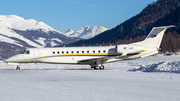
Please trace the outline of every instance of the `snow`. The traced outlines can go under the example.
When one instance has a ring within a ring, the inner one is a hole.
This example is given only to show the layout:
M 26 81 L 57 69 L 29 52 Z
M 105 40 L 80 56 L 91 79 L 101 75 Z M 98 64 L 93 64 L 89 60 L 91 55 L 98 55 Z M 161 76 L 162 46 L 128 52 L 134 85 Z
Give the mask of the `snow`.
M 34 39 L 35 41 L 39 43 L 44 47 L 48 44 L 45 42 L 46 38 L 40 37 L 38 39 Z
M 85 26 L 83 27 L 78 30 L 70 29 L 64 32 L 63 34 L 67 36 L 68 37 L 77 37 L 85 39 L 89 39 L 92 38 L 97 35 L 103 32 L 108 30 L 108 29 L 101 26 L 95 26 L 91 27 L 89 26 Z
M 26 31 L 27 30 L 33 30 L 42 29 L 46 32 L 50 31 L 48 30 L 54 31 L 54 29 L 47 25 L 43 22 L 37 22 L 37 21 L 33 19 L 29 19 L 25 20 L 25 19 L 16 15 L 0 15 L 0 26 L 4 26 L 15 29 L 20 30 Z
M 64 43 L 62 41 L 57 38 L 52 38 L 51 40 L 51 44 L 50 42 L 51 46 L 55 46 L 60 45 L 54 42 L 56 41 L 62 43 Z
M 0 42 L 6 42 L 17 45 L 21 47 L 24 47 L 20 44 L 18 44 L 18 42 L 7 37 L 0 35 Z
M 55 38 L 51 38 L 51 40 L 63 43 L 63 41 L 59 40 L 61 39 Z M 56 43 L 55 45 L 57 45 Z
M 63 33 L 63 34 L 69 37 L 70 37 L 71 34 L 76 32 L 76 30 L 74 29 L 70 29 L 66 31 Z
M 66 42 L 62 42 L 62 40 L 58 39 L 59 38 L 61 38 L 61 36 L 62 33 L 52 28 L 43 22 L 39 22 L 33 19 L 25 19 L 19 16 L 15 15 L 0 15 L 0 41 L 4 42 L 9 43 L 23 47 L 36 47 L 55 46 L 61 44 L 61 43 L 66 44 Z M 64 33 L 63 34 L 69 37 L 80 37 L 86 39 L 88 39 L 94 37 L 94 36 L 107 30 L 109 29 L 100 26 L 96 26 L 90 27 L 91 26 L 86 26 L 77 31 L 72 29 L 71 29 L 67 31 Z M 42 36 L 37 35 L 36 38 L 32 37 L 33 38 L 30 38 L 22 34 L 18 33 L 18 31 L 26 31 L 27 31 L 28 34 L 28 31 L 44 31 L 42 32 Z M 49 35 L 50 33 L 60 35 L 58 38 L 57 37 L 50 39 L 44 36 L 43 34 L 45 34 Z M 17 31 L 13 31 L 16 30 L 18 30 Z M 48 39 L 48 43 L 47 41 Z M 22 44 L 23 42 L 23 46 Z M 35 41 L 37 42 L 34 42 Z
M 46 47 L 48 43 L 49 43 L 46 38 L 40 37 L 37 39 L 34 40 L 39 43 L 44 47 Z M 62 43 L 64 42 L 57 38 L 49 38 L 48 40 L 52 40 L 50 42 L 51 46 L 55 46 L 58 45 L 58 44 L 54 42 L 54 41 Z
M 131 70 L 133 71 L 137 71 L 150 72 L 171 72 L 180 73 L 180 61 L 170 61 L 172 62 L 167 61 L 165 62 L 161 62 L 147 65 L 143 65 L 137 68 Z
M 21 35 L 6 27 L 2 26 L 0 28 L 0 40 L 3 42 L 5 42 L 17 45 L 23 47 L 21 44 L 17 44 L 19 43 L 11 38 L 19 39 L 23 41 L 32 46 L 37 47 L 43 47 L 39 45 L 26 38 Z
M 40 30 L 48 34 L 51 30 L 51 32 L 56 32 L 53 34 L 61 34 L 61 32 L 55 30 L 43 22 L 37 22 L 36 20 L 32 19 L 25 19 L 16 15 L 0 15 L 0 41 L 3 42 L 14 44 L 23 47 L 27 47 L 31 46 L 36 47 L 45 47 L 48 43 L 46 42 L 47 38 L 44 38 L 40 37 L 36 39 L 28 39 L 24 37 L 20 34 L 14 31 L 13 30 L 13 29 L 23 31 L 32 30 L 36 31 Z M 52 38 L 52 43 L 51 41 L 50 46 L 54 46 L 60 44 L 58 43 L 63 43 L 62 41 L 57 38 Z M 26 46 L 23 46 L 21 42 L 27 43 L 26 44 Z M 35 43 L 34 41 L 38 42 L 40 44 Z M 21 41 L 18 41 L 19 40 Z
M 82 101 L 179 101 L 180 97 L 180 86 L 179 88 L 180 80 L 180 75 L 176 73 L 154 72 L 149 73 L 143 72 L 131 72 L 127 70 L 135 68 L 140 65 L 144 65 L 157 63 L 161 62 L 168 63 L 177 63 L 174 61 L 178 61 L 180 56 L 159 56 L 144 58 L 136 60 L 126 61 L 120 61 L 118 62 L 105 64 L 105 70 L 94 70 L 90 68 L 90 66 L 83 65 L 79 65 L 47 64 L 20 64 L 21 70 L 14 70 L 15 66 L 8 65 L 1 61 L 0 64 L 0 83 L 1 87 L 0 92 L 0 101 L 27 101 L 31 100 L 36 101 Z M 165 63 L 163 66 L 166 67 Z

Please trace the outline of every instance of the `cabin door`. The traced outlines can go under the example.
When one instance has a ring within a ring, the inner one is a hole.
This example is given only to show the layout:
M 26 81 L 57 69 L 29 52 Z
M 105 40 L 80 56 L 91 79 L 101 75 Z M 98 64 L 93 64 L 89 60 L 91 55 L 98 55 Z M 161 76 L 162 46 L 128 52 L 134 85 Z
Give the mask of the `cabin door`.
M 34 57 L 33 61 L 36 62 L 38 57 L 39 57 L 39 49 L 37 48 L 32 50 L 34 51 L 33 54 L 34 52 Z

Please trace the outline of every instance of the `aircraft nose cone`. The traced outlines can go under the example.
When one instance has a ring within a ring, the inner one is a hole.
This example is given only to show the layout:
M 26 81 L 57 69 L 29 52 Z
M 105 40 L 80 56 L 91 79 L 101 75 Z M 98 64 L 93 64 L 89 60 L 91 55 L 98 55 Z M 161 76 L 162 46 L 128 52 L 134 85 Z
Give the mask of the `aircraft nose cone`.
M 16 62 L 17 61 L 17 57 L 16 59 L 17 56 L 13 56 L 9 58 L 4 61 L 4 62 L 8 63 L 9 62 Z
M 3 61 L 7 63 L 8 61 L 8 60 L 7 58 L 6 60 Z
M 11 59 L 9 58 L 3 61 L 7 63 L 10 62 Z
M 5 60 L 6 63 L 16 63 L 23 62 L 24 58 L 23 59 L 23 55 L 19 54 L 14 56 L 13 56 Z

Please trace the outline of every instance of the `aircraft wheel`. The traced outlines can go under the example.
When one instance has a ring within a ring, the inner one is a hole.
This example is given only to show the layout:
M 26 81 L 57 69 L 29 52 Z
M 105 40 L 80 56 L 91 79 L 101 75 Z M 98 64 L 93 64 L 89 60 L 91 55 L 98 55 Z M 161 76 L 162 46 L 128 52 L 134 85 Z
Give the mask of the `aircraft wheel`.
M 99 67 L 101 68 L 99 69 L 104 70 L 104 66 L 103 65 Z
M 20 68 L 21 67 L 17 66 L 16 70 L 20 70 Z
M 100 68 L 98 66 L 94 66 L 94 70 L 98 70 Z

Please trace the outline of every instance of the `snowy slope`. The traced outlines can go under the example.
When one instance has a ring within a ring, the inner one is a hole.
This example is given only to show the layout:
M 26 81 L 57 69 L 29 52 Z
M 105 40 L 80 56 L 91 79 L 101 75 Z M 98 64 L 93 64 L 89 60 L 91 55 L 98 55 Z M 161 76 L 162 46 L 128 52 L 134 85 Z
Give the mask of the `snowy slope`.
M 28 43 L 29 46 L 39 47 L 43 47 L 42 46 L 36 43 L 35 43 L 32 41 L 28 39 L 23 36 L 18 34 L 18 33 L 15 32 L 11 29 L 7 27 L 1 26 L 0 29 L 0 40 L 1 42 L 5 42 L 17 45 L 21 47 L 24 47 L 21 43 L 14 39 L 19 39 L 24 42 Z
M 108 30 L 108 29 L 101 26 L 95 26 L 91 27 L 89 26 L 85 26 L 83 27 L 78 30 L 70 29 L 63 33 L 65 35 L 69 37 L 77 37 L 85 39 L 89 39 L 92 38 L 97 35 L 103 32 Z
M 14 15 L 0 15 L 0 42 L 4 42 L 8 43 L 22 47 L 49 47 L 57 45 L 71 43 L 76 41 L 80 39 L 78 38 L 69 38 L 64 35 L 60 32 L 52 28 L 43 22 L 37 22 L 36 20 L 32 19 L 25 19 L 21 17 Z
M 8 28 L 20 30 L 25 30 L 23 31 L 29 30 L 31 30 L 44 29 L 42 30 L 47 32 L 50 31 L 55 31 L 54 29 L 47 25 L 43 22 L 37 22 L 37 21 L 33 19 L 29 19 L 25 20 L 24 18 L 14 15 L 0 15 L 0 26 L 4 26 Z
M 155 57 L 150 57 L 136 60 L 126 61 L 120 61 L 118 62 L 105 64 L 106 67 L 105 70 L 97 70 L 90 69 L 90 66 L 78 65 L 49 64 L 24 64 L 20 65 L 22 70 L 17 71 L 15 66 L 8 65 L 4 62 L 0 62 L 0 85 L 2 86 L 0 90 L 0 100 L 3 101 L 179 101 L 180 97 L 180 86 L 179 88 L 180 80 L 180 75 L 175 73 L 157 73 L 131 72 L 127 71 L 137 66 L 130 66 L 129 64 L 133 63 L 140 64 L 148 64 L 158 63 L 161 61 L 178 61 L 179 56 L 172 56 L 168 57 L 164 56 L 159 56 Z

